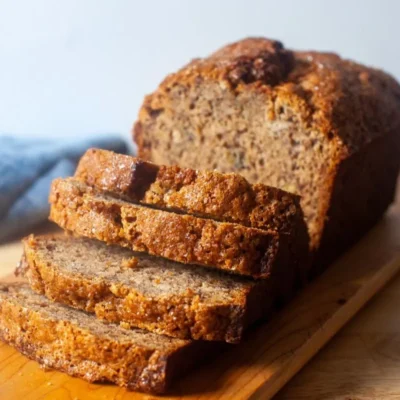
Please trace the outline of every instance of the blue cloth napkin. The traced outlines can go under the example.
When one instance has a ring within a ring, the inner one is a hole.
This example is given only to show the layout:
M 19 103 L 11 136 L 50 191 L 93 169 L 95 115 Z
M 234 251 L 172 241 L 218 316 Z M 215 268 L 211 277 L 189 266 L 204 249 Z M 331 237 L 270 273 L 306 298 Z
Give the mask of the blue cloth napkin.
M 127 153 L 127 144 L 118 136 L 112 135 L 80 138 L 56 139 L 43 139 L 21 138 L 6 136 L 0 136 L 0 242 L 17 235 L 26 234 L 35 225 L 47 219 L 49 211 L 48 200 L 48 195 L 51 181 L 55 178 L 73 175 L 77 163 L 80 157 L 88 148 L 93 147 L 106 149 L 121 153 Z

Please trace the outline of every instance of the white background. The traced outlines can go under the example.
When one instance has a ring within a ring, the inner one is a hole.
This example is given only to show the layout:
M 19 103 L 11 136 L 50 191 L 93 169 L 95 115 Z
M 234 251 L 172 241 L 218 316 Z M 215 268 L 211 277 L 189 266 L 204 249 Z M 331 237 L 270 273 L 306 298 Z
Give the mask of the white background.
M 25 135 L 64 136 L 112 132 L 128 134 L 144 95 L 152 91 L 166 74 L 180 67 L 194 57 L 206 55 L 226 43 L 251 35 L 259 35 L 280 39 L 288 48 L 329 50 L 370 65 L 382 67 L 400 79 L 400 0 L 274 0 L 270 1 L 242 0 L 163 0 L 153 1 L 139 0 L 0 0 L 0 133 Z

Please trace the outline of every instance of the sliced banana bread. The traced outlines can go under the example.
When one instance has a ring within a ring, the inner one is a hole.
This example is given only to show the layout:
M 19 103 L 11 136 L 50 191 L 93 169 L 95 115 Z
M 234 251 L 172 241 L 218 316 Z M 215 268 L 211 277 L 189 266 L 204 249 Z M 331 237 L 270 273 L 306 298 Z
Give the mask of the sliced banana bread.
M 289 262 L 296 266 L 297 254 L 291 254 L 290 235 L 273 231 L 267 231 L 236 224 L 223 222 L 149 208 L 119 200 L 98 192 L 81 182 L 71 179 L 56 179 L 52 185 L 50 195 L 51 210 L 49 218 L 62 227 L 76 234 L 129 248 L 133 250 L 167 258 L 172 260 L 189 264 L 198 264 L 256 278 L 268 278 L 274 269 L 285 268 Z
M 306 241 L 308 235 L 300 203 L 300 196 L 272 187 L 261 184 L 252 185 L 240 175 L 232 173 L 228 174 L 222 174 L 216 171 L 201 171 L 175 166 L 156 165 L 134 157 L 99 149 L 89 149 L 80 160 L 74 177 L 109 194 L 126 200 L 163 209 L 177 210 L 188 214 L 210 218 L 219 221 L 232 222 L 260 229 L 270 229 L 288 233 L 301 229 Z
M 100 318 L 113 322 L 123 322 L 125 326 L 132 326 L 147 329 L 157 333 L 185 339 L 219 340 L 235 343 L 240 341 L 245 327 L 255 320 L 267 315 L 273 306 L 275 285 L 269 280 L 256 281 L 195 266 L 189 268 L 185 265 L 131 251 L 117 246 L 110 246 L 98 241 L 68 236 L 50 236 L 36 237 L 32 235 L 23 241 L 24 255 L 22 270 L 26 275 L 33 290 L 55 301 L 89 312 L 94 312 Z
M 48 368 L 53 368 L 84 379 L 91 382 L 109 381 L 130 389 L 154 393 L 164 393 L 173 377 L 185 373 L 187 369 L 215 347 L 214 342 L 190 341 L 167 337 L 138 329 L 127 330 L 114 324 L 104 324 L 93 316 L 50 301 L 45 297 L 32 292 L 26 284 L 8 284 L 0 283 L 0 338 L 17 349 L 23 354 Z

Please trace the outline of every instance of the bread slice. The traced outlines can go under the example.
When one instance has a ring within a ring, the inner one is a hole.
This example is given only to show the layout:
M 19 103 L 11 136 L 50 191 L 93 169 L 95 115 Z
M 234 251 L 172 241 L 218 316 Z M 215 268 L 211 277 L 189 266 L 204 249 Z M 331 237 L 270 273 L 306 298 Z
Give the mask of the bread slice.
M 112 322 L 122 322 L 124 326 L 133 326 L 174 337 L 210 340 L 219 340 L 234 343 L 239 342 L 247 325 L 264 316 L 272 309 L 274 298 L 273 286 L 269 280 L 255 281 L 194 266 L 190 268 L 182 264 L 138 253 L 116 246 L 108 246 L 98 241 L 68 236 L 50 236 L 36 237 L 32 235 L 23 241 L 24 257 L 22 264 L 32 289 L 54 301 L 95 314 L 100 318 Z
M 189 264 L 198 264 L 256 278 L 268 278 L 274 269 L 285 268 L 289 262 L 295 262 L 296 255 L 290 254 L 290 235 L 247 227 L 238 224 L 218 222 L 213 220 L 154 209 L 133 204 L 107 196 L 80 182 L 72 179 L 56 179 L 52 185 L 50 195 L 51 210 L 49 218 L 62 227 L 79 235 L 127 247 L 133 250 L 167 258 L 172 260 Z
M 112 195 L 130 201 L 163 209 L 172 210 L 225 222 L 232 222 L 255 228 L 291 233 L 301 229 L 307 243 L 308 234 L 300 204 L 300 196 L 272 187 L 261 184 L 252 185 L 240 175 L 232 173 L 228 174 L 222 174 L 216 171 L 201 171 L 175 166 L 156 165 L 134 157 L 99 149 L 89 149 L 81 158 L 74 177 L 81 180 L 87 184 Z
M 109 381 L 133 390 L 155 393 L 163 393 L 167 388 L 172 378 L 183 373 L 213 348 L 213 342 L 189 341 L 158 335 L 144 330 L 136 329 L 128 330 L 113 324 L 104 324 L 93 316 L 50 301 L 45 297 L 32 292 L 26 284 L 8 284 L 0 283 L 0 339 L 13 346 L 23 354 L 47 368 L 53 368 L 84 379 L 91 382 Z

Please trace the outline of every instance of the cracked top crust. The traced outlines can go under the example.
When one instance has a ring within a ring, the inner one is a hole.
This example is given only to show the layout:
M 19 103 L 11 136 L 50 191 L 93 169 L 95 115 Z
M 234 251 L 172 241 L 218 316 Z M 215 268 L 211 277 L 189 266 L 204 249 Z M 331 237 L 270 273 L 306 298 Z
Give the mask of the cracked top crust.
M 270 103 L 268 118 L 274 120 L 282 107 L 289 107 L 293 112 L 292 117 L 306 129 L 319 131 L 330 140 L 335 139 L 338 143 L 340 156 L 345 158 L 378 136 L 400 128 L 400 86 L 392 77 L 382 71 L 364 66 L 352 61 L 346 60 L 333 53 L 323 53 L 286 50 L 280 42 L 263 38 L 247 38 L 222 48 L 208 57 L 194 60 L 177 72 L 168 76 L 154 94 L 147 96 L 140 114 L 140 119 L 163 108 L 163 96 L 176 85 L 198 85 L 205 81 L 217 81 L 223 88 L 239 93 L 245 90 L 252 90 L 266 93 L 265 101 Z

